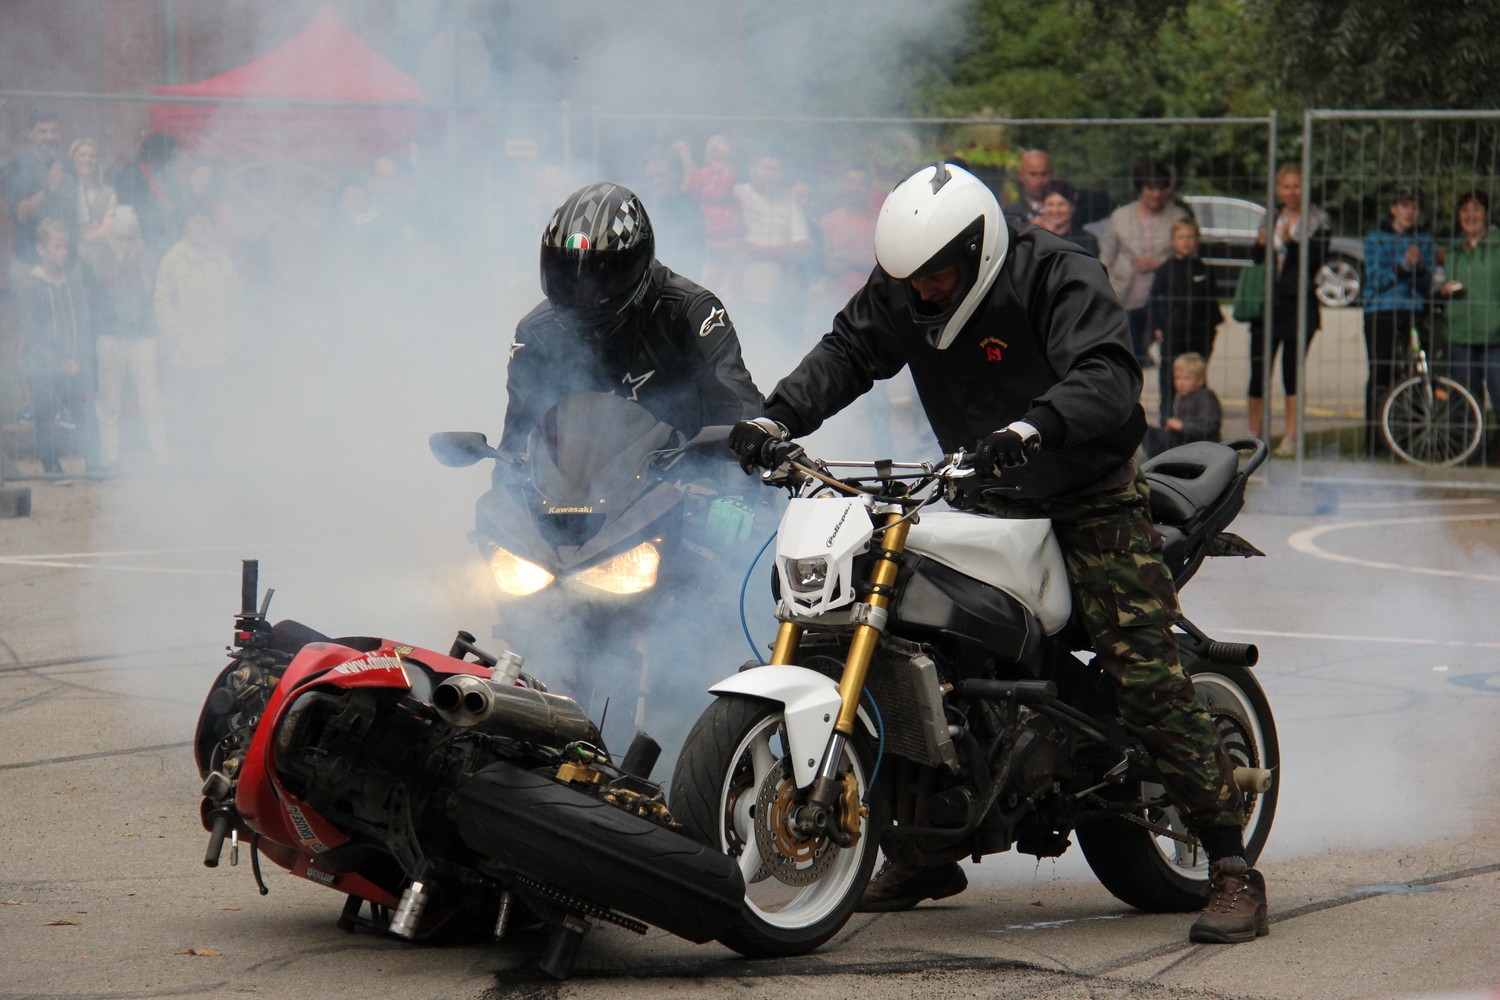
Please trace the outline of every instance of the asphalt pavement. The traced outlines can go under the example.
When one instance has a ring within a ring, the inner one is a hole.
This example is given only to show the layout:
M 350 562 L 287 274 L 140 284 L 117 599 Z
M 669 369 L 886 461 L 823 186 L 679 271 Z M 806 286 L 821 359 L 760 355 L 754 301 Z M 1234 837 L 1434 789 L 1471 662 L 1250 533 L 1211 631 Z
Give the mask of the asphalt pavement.
M 1493 993 L 1500 988 L 1500 649 L 1500 496 L 1456 490 L 1338 489 L 1334 514 L 1287 502 L 1285 492 L 1257 485 L 1235 530 L 1267 552 L 1267 559 L 1211 561 L 1184 591 L 1185 610 L 1213 637 L 1260 644 L 1259 675 L 1277 715 L 1284 764 L 1277 821 L 1261 864 L 1270 886 L 1272 934 L 1242 946 L 1189 946 L 1186 916 L 1137 914 L 1106 894 L 1075 850 L 1054 861 L 1003 855 L 969 867 L 970 890 L 905 914 L 860 915 L 815 955 L 752 963 L 715 944 L 695 946 L 653 930 L 643 937 L 609 926 L 590 932 L 573 978 L 558 984 L 534 970 L 538 936 L 433 949 L 335 928 L 341 897 L 269 867 L 262 898 L 246 866 L 204 869 L 197 776 L 186 745 L 238 603 L 238 559 L 258 556 L 275 611 L 335 634 L 372 631 L 440 649 L 458 627 L 485 633 L 487 608 L 470 575 L 472 553 L 462 539 L 473 493 L 435 502 L 404 523 L 365 524 L 345 491 L 252 518 L 232 498 L 205 511 L 201 483 L 131 478 L 115 482 L 34 483 L 33 515 L 0 522 L 0 1000 L 256 996 L 278 998 L 726 997 L 1381 998 Z

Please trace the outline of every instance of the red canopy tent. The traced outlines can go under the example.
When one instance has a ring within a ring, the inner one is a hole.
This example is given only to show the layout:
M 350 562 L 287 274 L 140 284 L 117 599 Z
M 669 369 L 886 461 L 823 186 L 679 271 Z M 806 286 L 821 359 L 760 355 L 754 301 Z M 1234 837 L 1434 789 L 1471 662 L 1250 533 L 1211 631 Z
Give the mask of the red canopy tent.
M 185 149 L 230 159 L 284 159 L 322 163 L 362 163 L 383 152 L 402 153 L 418 129 L 416 109 L 408 107 L 426 101 L 420 85 L 360 38 L 331 7 L 324 7 L 307 26 L 279 48 L 239 68 L 196 83 L 152 88 L 152 94 L 167 97 L 237 99 L 246 103 L 190 102 L 153 102 L 149 117 L 151 130 L 172 134 Z M 311 105 L 300 102 L 357 102 L 357 106 Z

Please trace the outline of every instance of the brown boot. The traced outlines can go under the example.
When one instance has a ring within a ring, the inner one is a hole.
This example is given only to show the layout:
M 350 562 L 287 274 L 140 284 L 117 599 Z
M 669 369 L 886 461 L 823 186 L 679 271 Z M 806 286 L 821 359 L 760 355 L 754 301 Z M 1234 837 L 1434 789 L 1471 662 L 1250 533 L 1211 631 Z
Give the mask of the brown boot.
M 1201 943 L 1241 943 L 1269 933 L 1267 900 L 1264 880 L 1261 873 L 1240 861 L 1215 861 L 1210 868 L 1210 890 L 1204 913 L 1192 924 L 1189 941 Z
M 967 887 L 967 879 L 961 867 L 955 861 L 923 869 L 887 861 L 866 888 L 856 908 L 860 912 L 888 912 L 909 910 L 925 899 L 937 900 L 958 894 Z

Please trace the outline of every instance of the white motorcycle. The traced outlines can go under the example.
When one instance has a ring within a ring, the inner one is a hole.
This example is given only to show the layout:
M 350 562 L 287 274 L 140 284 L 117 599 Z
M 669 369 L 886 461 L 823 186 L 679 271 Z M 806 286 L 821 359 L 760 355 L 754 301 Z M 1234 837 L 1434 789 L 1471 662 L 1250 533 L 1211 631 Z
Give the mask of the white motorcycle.
M 773 584 L 780 623 L 768 664 L 752 662 L 711 689 L 717 697 L 688 736 L 671 784 L 670 809 L 691 837 L 737 858 L 747 891 L 738 922 L 718 939 L 748 957 L 781 956 L 810 952 L 838 932 L 856 906 L 882 849 L 892 859 L 926 865 L 1014 849 L 1041 857 L 1059 856 L 1075 834 L 1095 875 L 1119 900 L 1150 913 L 1199 909 L 1207 894 L 1205 852 L 1166 797 L 1150 753 L 1123 731 L 1109 681 L 1074 653 L 1087 652 L 1090 640 L 1073 618 L 1064 560 L 1048 520 L 1009 520 L 934 506 L 941 500 L 963 505 L 968 471 L 962 452 L 931 464 L 812 461 L 794 442 L 769 446 L 763 479 L 792 492 L 777 538 Z M 1215 642 L 1185 618 L 1175 624 L 1181 659 L 1219 732 L 1246 801 L 1245 847 L 1252 864 L 1267 841 L 1275 810 L 1279 748 L 1268 701 L 1249 669 L 1259 657 L 1254 645 Z M 1267 457 L 1263 441 L 1176 447 L 1147 464 L 1152 510 L 1179 588 L 1208 555 L 1262 555 L 1227 528 L 1242 507 L 1248 477 Z

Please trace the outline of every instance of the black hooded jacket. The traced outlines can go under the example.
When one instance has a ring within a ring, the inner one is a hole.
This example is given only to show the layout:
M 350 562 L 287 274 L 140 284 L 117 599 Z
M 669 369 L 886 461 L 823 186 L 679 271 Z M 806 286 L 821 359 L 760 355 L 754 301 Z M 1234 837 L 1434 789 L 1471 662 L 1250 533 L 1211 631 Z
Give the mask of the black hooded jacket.
M 736 331 L 715 294 L 654 262 L 645 299 L 622 329 L 593 342 L 562 323 L 545 300 L 519 322 L 511 347 L 507 376 L 508 403 L 499 451 L 512 460 L 525 451 L 527 437 L 547 410 L 564 398 L 582 392 L 610 392 L 638 402 L 657 419 L 690 436 L 706 426 L 727 425 L 761 413 L 762 397 L 744 366 Z
M 833 328 L 771 393 L 765 414 L 787 426 L 795 437 L 809 434 L 881 379 L 892 377 L 909 364 L 926 414 L 944 451 L 973 448 L 982 437 L 1022 418 L 1040 430 L 1043 449 L 1024 466 L 1006 472 L 1003 484 L 1018 501 L 1078 496 L 1123 484 L 1133 473 L 1132 457 L 1145 431 L 1145 417 L 1139 401 L 1143 378 L 1132 353 L 1125 314 L 1111 288 L 1101 262 L 1067 240 L 1028 224 L 1010 232 L 1010 251 L 985 302 L 946 350 L 932 348 L 911 316 L 908 283 L 886 277 L 879 269 L 835 318 Z

